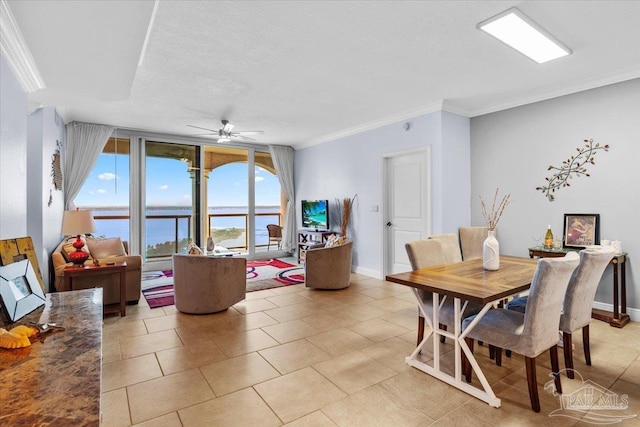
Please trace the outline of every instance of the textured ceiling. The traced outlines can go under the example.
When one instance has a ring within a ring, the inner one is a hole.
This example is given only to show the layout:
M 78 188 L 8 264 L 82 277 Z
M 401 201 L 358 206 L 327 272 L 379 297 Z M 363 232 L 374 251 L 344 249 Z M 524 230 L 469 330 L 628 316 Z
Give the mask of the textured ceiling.
M 474 116 L 640 76 L 640 1 L 185 1 L 16 1 L 7 1 L 47 86 L 29 95 L 29 101 L 36 105 L 57 105 L 66 122 L 74 120 L 180 135 L 201 134 L 187 124 L 218 130 L 223 117 L 236 125 L 234 131 L 264 130 L 257 142 L 304 146 L 442 109 L 469 116 Z M 574 51 L 572 55 L 540 66 L 476 29 L 476 24 L 515 5 Z

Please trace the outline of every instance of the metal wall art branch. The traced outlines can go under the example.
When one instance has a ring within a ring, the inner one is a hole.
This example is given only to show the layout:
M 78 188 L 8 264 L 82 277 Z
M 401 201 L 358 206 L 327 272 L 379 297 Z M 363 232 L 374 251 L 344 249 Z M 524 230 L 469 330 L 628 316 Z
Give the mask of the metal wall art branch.
M 591 175 L 587 171 L 586 164 L 595 164 L 594 160 L 597 150 L 601 150 L 608 151 L 610 147 L 608 144 L 602 146 L 598 143 L 594 143 L 593 139 L 588 140 L 584 140 L 584 146 L 577 148 L 578 154 L 571 156 L 562 162 L 562 166 L 558 167 L 550 165 L 547 170 L 550 171 L 557 171 L 550 177 L 546 177 L 547 185 L 536 187 L 536 189 L 542 192 L 549 201 L 554 201 L 555 198 L 553 193 L 561 188 L 570 187 L 569 179 L 574 177 L 585 176 L 589 177 Z

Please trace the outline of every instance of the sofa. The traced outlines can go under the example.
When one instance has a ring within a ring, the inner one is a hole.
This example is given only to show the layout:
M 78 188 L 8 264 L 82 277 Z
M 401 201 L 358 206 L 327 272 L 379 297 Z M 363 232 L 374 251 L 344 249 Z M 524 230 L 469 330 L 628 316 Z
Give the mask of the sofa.
M 328 247 L 313 248 L 306 251 L 305 263 L 305 286 L 310 288 L 321 289 L 342 289 L 348 287 L 350 283 L 352 260 L 352 241 L 347 241 L 344 243 Z
M 115 262 L 126 262 L 126 298 L 127 304 L 138 304 L 141 293 L 142 259 L 141 255 L 128 255 L 128 243 L 118 238 L 111 238 L 103 239 L 87 237 L 82 237 L 85 244 L 82 250 L 89 252 L 90 258 L 84 263 L 87 265 L 92 264 L 96 258 L 100 263 Z M 74 289 L 85 289 L 99 286 L 103 287 L 103 304 L 119 303 L 119 296 L 117 282 L 119 278 L 115 273 L 97 276 L 77 277 L 73 279 Z M 65 288 L 64 275 L 64 269 L 74 264 L 68 261 L 67 254 L 75 250 L 72 244 L 77 237 L 65 238 L 56 248 L 52 254 L 52 261 L 55 277 L 54 286 L 57 291 L 69 291 Z

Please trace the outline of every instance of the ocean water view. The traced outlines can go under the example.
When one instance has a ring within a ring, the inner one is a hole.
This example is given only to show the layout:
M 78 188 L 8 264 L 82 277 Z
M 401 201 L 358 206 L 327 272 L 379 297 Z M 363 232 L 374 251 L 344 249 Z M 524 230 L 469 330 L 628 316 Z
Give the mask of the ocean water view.
M 193 210 L 188 207 L 168 207 L 164 208 L 147 208 L 146 213 L 147 219 L 144 227 L 146 231 L 146 243 L 147 247 L 175 241 L 176 225 L 176 217 L 178 217 L 177 224 L 178 240 L 189 238 L 189 218 Z M 211 228 L 218 230 L 236 228 L 244 231 L 246 227 L 245 221 L 248 207 L 208 207 L 208 215 L 226 215 L 211 217 Z M 256 214 L 274 214 L 272 215 L 256 215 L 255 222 L 255 242 L 256 246 L 268 244 L 268 232 L 266 226 L 271 223 L 278 224 L 280 206 L 260 206 L 255 208 Z M 96 231 L 95 235 L 109 237 L 121 237 L 121 239 L 129 241 L 129 219 L 95 219 Z M 110 208 L 85 207 L 92 210 L 94 217 L 111 216 L 128 216 L 128 209 L 124 208 L 116 209 Z

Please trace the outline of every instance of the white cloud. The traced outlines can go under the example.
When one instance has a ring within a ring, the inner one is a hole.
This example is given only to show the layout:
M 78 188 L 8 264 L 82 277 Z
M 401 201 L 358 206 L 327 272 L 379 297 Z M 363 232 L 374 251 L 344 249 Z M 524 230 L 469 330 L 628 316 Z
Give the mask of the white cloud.
M 166 184 L 162 185 L 158 188 L 161 190 L 166 190 L 170 187 Z
M 185 194 L 184 196 L 183 194 L 183 199 L 188 200 L 192 199 L 191 198 L 191 194 Z
M 96 192 L 99 194 L 106 194 L 107 192 L 106 190 L 102 189 L 98 189 Z
M 265 178 L 264 177 L 260 177 L 256 176 L 255 178 L 255 182 L 260 182 L 265 180 Z
M 117 176 L 114 174 L 109 172 L 106 172 L 99 174 L 98 177 L 100 180 L 104 180 L 108 181 L 117 179 Z

